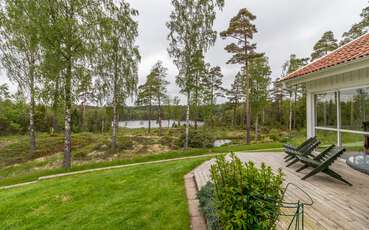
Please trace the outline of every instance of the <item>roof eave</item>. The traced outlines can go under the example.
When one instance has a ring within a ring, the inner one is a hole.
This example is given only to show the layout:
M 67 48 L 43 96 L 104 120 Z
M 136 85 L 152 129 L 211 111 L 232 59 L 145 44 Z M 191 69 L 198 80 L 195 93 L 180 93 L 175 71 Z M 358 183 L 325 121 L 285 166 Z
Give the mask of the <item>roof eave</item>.
M 314 72 L 301 76 L 292 78 L 290 79 L 281 79 L 280 81 L 287 87 L 293 86 L 301 84 L 305 84 L 308 82 L 317 80 L 332 76 L 341 74 L 364 68 L 369 66 L 369 56 L 368 56 L 350 61 L 343 63 L 330 67 Z

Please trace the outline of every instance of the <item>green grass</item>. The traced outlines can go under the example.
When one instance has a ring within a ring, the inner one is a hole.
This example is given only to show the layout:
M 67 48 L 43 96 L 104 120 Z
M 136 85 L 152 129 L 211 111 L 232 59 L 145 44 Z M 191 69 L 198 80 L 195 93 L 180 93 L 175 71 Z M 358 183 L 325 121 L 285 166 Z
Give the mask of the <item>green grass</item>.
M 0 204 L 0 229 L 125 229 L 189 229 L 189 220 L 183 176 L 206 159 L 193 159 L 152 165 L 146 165 L 76 176 L 50 180 L 15 189 L 0 191 L 0 196 L 2 200 Z
M 209 154 L 214 153 L 225 153 L 241 151 L 253 151 L 262 149 L 266 149 L 279 148 L 283 146 L 278 143 L 268 143 L 266 144 L 238 145 L 233 145 L 207 149 L 194 149 L 185 151 L 183 150 L 172 151 L 163 153 L 146 155 L 140 155 L 134 156 L 130 158 L 119 160 L 101 162 L 85 164 L 85 165 L 74 166 L 69 170 L 65 170 L 61 168 L 45 170 L 33 171 L 31 172 L 23 171 L 17 174 L 2 178 L 0 181 L 0 186 L 4 186 L 13 184 L 26 182 L 34 180 L 41 176 L 45 176 L 60 173 L 83 170 L 88 169 L 104 167 L 117 165 L 121 165 L 151 161 L 155 161 L 159 160 L 170 159 L 182 157 L 186 157 Z M 28 167 L 23 165 L 22 165 L 19 167 Z M 0 170 L 1 175 L 2 170 Z

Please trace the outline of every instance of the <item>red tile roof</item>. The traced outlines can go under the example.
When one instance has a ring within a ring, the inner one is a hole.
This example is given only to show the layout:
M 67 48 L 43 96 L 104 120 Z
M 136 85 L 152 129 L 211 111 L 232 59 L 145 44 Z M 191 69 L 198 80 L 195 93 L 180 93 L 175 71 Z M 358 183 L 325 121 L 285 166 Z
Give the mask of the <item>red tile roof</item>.
M 369 33 L 356 39 L 345 45 L 340 47 L 334 51 L 314 61 L 281 79 L 281 81 L 288 80 L 296 78 L 315 72 L 350 61 L 364 57 L 369 55 Z

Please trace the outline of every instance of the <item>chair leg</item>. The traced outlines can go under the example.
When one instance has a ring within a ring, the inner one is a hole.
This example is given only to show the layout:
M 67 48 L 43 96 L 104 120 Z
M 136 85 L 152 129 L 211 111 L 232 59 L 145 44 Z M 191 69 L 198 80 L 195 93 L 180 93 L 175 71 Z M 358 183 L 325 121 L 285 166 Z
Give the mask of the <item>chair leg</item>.
M 308 165 L 305 165 L 303 166 L 297 170 L 295 171 L 298 172 L 299 172 L 309 167 Z
M 323 170 L 324 173 L 336 179 L 349 185 L 350 186 L 352 186 L 352 184 L 346 180 L 342 178 L 342 176 L 333 171 L 329 169 L 325 169 L 327 170 Z
M 316 168 L 302 178 L 302 180 L 304 180 L 308 178 L 317 174 L 317 173 L 321 172 L 321 169 L 320 168 Z
M 296 156 L 291 156 L 284 161 L 287 162 L 288 162 L 296 158 L 294 157 Z
M 292 161 L 288 164 L 287 165 L 286 167 L 288 167 L 298 162 L 300 160 L 296 159 Z

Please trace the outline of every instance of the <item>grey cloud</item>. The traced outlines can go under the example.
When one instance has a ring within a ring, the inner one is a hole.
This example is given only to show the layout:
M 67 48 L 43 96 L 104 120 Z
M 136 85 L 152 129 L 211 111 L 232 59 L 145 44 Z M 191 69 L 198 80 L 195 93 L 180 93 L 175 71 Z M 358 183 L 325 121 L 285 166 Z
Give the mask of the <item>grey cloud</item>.
M 214 28 L 219 32 L 226 28 L 231 17 L 237 14 L 238 10 L 245 7 L 249 8 L 257 17 L 255 22 L 258 29 L 255 39 L 259 51 L 267 53 L 273 72 L 273 79 L 281 74 L 281 67 L 290 54 L 294 53 L 302 57 L 306 57 L 310 55 L 313 45 L 325 31 L 332 30 L 337 38 L 341 37 L 342 33 L 348 30 L 352 24 L 358 21 L 361 10 L 368 4 L 366 0 L 311 0 L 307 1 L 301 0 L 280 0 L 276 1 L 268 0 L 226 0 L 226 5 L 223 11 L 218 13 Z M 158 59 L 162 60 L 169 70 L 169 80 L 171 84 L 168 91 L 173 96 L 178 95 L 178 88 L 175 84 L 175 78 L 177 71 L 167 53 L 168 44 L 167 39 L 168 30 L 165 24 L 168 20 L 172 7 L 169 0 L 128 0 L 133 8 L 139 10 L 140 14 L 137 18 L 139 25 L 139 37 L 137 43 L 140 47 L 142 58 L 139 68 L 140 83 L 142 83 L 153 65 Z M 214 65 L 218 65 L 222 67 L 225 78 L 225 87 L 229 87 L 239 69 L 238 65 L 226 65 L 225 63 L 231 56 L 224 51 L 224 47 L 229 41 L 225 41 L 219 38 L 214 47 L 210 49 L 206 56 L 207 61 Z M 5 74 L 0 74 L 0 83 L 6 81 Z M 182 102 L 186 101 L 182 97 Z

